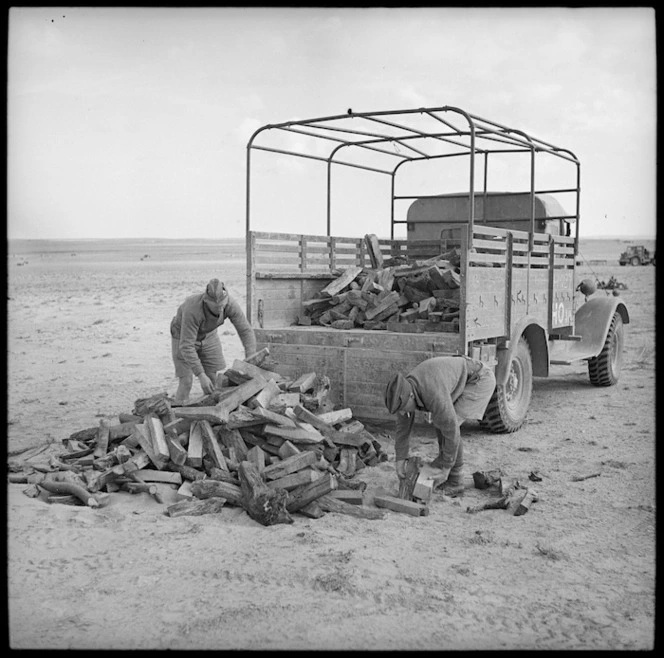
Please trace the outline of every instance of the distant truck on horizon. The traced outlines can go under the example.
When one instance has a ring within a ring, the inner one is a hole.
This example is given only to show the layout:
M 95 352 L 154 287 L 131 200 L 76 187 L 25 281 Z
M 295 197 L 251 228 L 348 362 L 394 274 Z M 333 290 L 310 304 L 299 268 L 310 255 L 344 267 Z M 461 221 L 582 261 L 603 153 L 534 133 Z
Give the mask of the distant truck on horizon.
M 632 265 L 631 266 L 647 265 L 652 264 L 654 267 L 656 263 L 656 255 L 654 250 L 650 251 L 643 245 L 630 245 L 627 249 L 620 254 L 619 261 L 620 266 Z

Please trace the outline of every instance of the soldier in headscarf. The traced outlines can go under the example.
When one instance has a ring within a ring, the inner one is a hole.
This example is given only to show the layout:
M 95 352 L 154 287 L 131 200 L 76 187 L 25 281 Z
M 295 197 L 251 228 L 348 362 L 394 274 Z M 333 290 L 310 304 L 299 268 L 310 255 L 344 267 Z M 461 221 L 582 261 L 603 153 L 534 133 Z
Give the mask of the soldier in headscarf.
M 395 374 L 386 385 L 385 403 L 389 413 L 397 415 L 395 439 L 396 466 L 397 476 L 402 480 L 406 475 L 406 460 L 409 454 L 409 439 L 414 421 L 414 412 L 418 410 L 429 412 L 438 437 L 439 455 L 429 464 L 442 472 L 435 479 L 436 485 L 447 483 L 447 488 L 458 488 L 463 486 L 463 446 L 460 430 L 461 424 L 468 419 L 481 419 L 495 388 L 495 377 L 493 371 L 484 363 L 465 356 L 436 357 L 423 361 L 405 376 L 400 373 Z
M 172 340 L 172 356 L 179 383 L 174 399 L 179 402 L 187 401 L 195 375 L 198 379 L 204 394 L 213 393 L 217 372 L 226 367 L 221 343 L 216 329 L 228 318 L 234 326 L 244 347 L 245 358 L 256 352 L 256 342 L 254 332 L 239 304 L 230 297 L 223 283 L 215 278 L 208 283 L 204 292 L 187 297 L 179 307 L 171 322 L 170 329 Z

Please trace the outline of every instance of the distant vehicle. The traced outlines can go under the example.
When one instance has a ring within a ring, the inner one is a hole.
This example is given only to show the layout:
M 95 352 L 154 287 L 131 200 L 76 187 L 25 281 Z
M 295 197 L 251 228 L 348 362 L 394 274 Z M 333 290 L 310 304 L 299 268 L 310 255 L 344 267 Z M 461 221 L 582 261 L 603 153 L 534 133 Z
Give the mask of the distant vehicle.
M 620 266 L 630 265 L 635 266 L 652 264 L 654 267 L 656 258 L 654 250 L 651 252 L 642 245 L 631 245 L 620 255 L 619 262 Z

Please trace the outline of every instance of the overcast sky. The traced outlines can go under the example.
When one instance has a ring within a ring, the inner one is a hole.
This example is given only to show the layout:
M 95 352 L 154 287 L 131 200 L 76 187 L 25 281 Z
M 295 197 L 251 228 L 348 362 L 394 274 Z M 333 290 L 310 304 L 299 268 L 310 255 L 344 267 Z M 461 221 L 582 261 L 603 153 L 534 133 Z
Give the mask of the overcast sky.
M 451 105 L 516 128 L 574 152 L 581 161 L 581 236 L 654 236 L 656 231 L 656 81 L 655 14 L 652 8 L 470 8 L 360 9 L 338 8 L 52 8 L 22 7 L 10 9 L 8 55 L 8 238 L 218 238 L 244 236 L 246 144 L 253 131 L 264 124 L 345 113 L 347 108 L 361 112 Z M 379 225 L 334 225 L 337 235 L 389 234 L 389 218 L 381 218 Z M 281 217 L 270 230 L 301 231 L 300 223 Z M 307 226 L 306 232 L 325 234 L 325 222 Z

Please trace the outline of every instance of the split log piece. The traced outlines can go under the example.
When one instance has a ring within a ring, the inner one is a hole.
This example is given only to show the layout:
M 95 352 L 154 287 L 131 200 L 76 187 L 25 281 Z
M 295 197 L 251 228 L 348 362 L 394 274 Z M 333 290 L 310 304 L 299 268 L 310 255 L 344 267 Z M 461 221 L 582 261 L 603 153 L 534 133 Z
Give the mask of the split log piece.
M 419 476 L 422 464 L 421 458 L 417 456 L 407 458 L 405 466 L 406 477 L 399 482 L 398 497 L 405 500 L 412 501 L 413 490 Z
M 187 452 L 187 457 L 186 464 L 194 468 L 199 468 L 202 466 L 203 452 L 203 443 L 202 430 L 198 421 L 196 421 L 191 424 L 189 432 L 189 442 Z
M 291 441 L 285 440 L 283 444 L 279 448 L 278 452 L 278 456 L 282 459 L 286 459 L 301 452 Z
M 325 474 L 312 482 L 293 489 L 288 492 L 288 497 L 286 507 L 289 512 L 297 511 L 324 495 L 329 493 L 337 488 L 337 482 L 335 477 L 330 474 Z
M 259 472 L 263 472 L 266 467 L 266 454 L 260 447 L 256 445 L 249 449 L 246 456 L 246 461 L 250 461 L 257 468 Z
M 97 458 L 105 456 L 107 452 L 110 438 L 110 422 L 105 419 L 101 419 L 100 422 L 96 437 L 96 446 L 93 454 Z
M 526 513 L 529 509 L 532 503 L 536 502 L 539 498 L 538 493 L 533 489 L 526 489 L 525 495 L 519 502 L 514 512 L 514 516 L 520 516 Z
M 166 439 L 171 461 L 177 465 L 182 465 L 186 462 L 188 454 L 187 450 L 184 449 L 177 439 L 171 436 L 167 436 Z
M 374 504 L 378 507 L 383 507 L 396 512 L 408 514 L 414 516 L 425 516 L 429 514 L 428 506 L 423 504 L 391 496 L 383 495 L 383 496 L 374 496 Z
M 353 505 L 343 501 L 334 498 L 328 495 L 324 495 L 317 499 L 317 501 L 321 509 L 327 512 L 332 512 L 344 514 L 370 520 L 385 519 L 385 512 L 382 510 L 362 505 Z
M 275 490 L 278 489 L 289 491 L 303 485 L 306 485 L 316 481 L 320 476 L 319 472 L 315 469 L 311 468 L 306 468 L 277 479 L 271 480 L 266 483 L 267 487 Z
M 349 266 L 342 274 L 342 275 L 333 281 L 320 291 L 321 297 L 331 297 L 337 294 L 347 286 L 361 273 L 363 268 L 358 266 Z
M 319 460 L 316 453 L 311 451 L 298 452 L 298 453 L 269 466 L 265 467 L 262 474 L 267 480 L 275 480 L 295 472 L 312 465 Z
M 337 489 L 334 491 L 330 492 L 329 496 L 352 505 L 363 505 L 364 501 L 363 492 L 359 490 L 341 489 Z
M 205 452 L 210 458 L 216 467 L 228 470 L 225 457 L 222 452 L 216 435 L 209 421 L 203 419 L 199 424 L 201 429 L 203 444 Z

